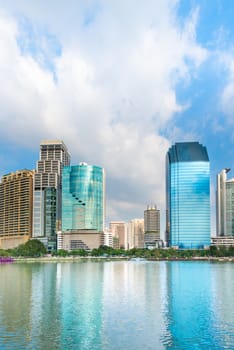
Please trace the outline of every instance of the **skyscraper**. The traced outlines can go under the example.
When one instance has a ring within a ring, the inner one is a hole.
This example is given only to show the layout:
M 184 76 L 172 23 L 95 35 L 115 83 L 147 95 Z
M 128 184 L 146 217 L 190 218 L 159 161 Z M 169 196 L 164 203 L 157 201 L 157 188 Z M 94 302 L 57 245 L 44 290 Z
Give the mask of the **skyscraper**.
M 227 173 L 231 170 L 226 168 L 221 171 L 217 176 L 217 181 L 216 204 L 216 220 L 217 236 L 234 236 L 234 178 L 227 180 Z
M 113 236 L 113 240 L 117 243 L 115 247 L 116 248 L 120 248 L 127 249 L 127 244 L 126 223 L 123 221 L 111 221 L 109 224 L 109 229 L 111 233 L 112 231 Z
M 145 233 L 152 233 L 157 234 L 158 238 L 160 238 L 160 212 L 157 208 L 156 205 L 152 206 L 148 205 L 146 210 L 144 212 L 144 229 Z
M 127 249 L 138 248 L 144 248 L 144 219 L 131 219 L 127 224 Z
M 56 231 L 61 227 L 61 203 L 62 171 L 63 166 L 70 165 L 70 157 L 66 145 L 61 140 L 45 140 L 40 142 L 40 158 L 37 162 L 37 165 L 34 180 L 33 219 L 33 237 L 37 238 L 41 238 L 45 237 L 50 238 L 56 236 Z
M 157 247 L 161 245 L 160 238 L 160 210 L 158 210 L 156 205 L 148 205 L 146 210 L 144 212 L 144 237 L 145 247 L 148 248 L 152 248 Z
M 27 170 L 21 170 L 3 176 L 0 185 L 0 248 L 4 248 L 6 249 L 15 247 L 25 242 L 31 238 L 32 234 L 32 211 L 33 189 L 33 171 Z
M 166 161 L 166 186 L 167 232 L 167 241 L 170 246 L 176 246 L 180 248 L 202 248 L 210 245 L 210 173 L 209 160 L 206 148 L 197 142 L 184 142 L 177 143 L 170 148 L 167 154 Z
M 67 166 L 63 168 L 62 191 L 62 235 L 69 234 L 73 235 L 69 237 L 69 242 L 65 244 L 64 248 L 69 250 L 79 248 L 93 248 L 91 240 L 92 238 L 91 234 L 96 234 L 93 237 L 93 243 L 95 239 L 97 248 L 100 244 L 100 233 L 104 233 L 105 201 L 105 178 L 104 169 L 100 167 L 87 165 L 86 163 L 81 163 L 77 166 Z M 65 241 L 68 235 L 63 237 Z M 79 235 L 83 234 L 83 237 L 74 235 Z

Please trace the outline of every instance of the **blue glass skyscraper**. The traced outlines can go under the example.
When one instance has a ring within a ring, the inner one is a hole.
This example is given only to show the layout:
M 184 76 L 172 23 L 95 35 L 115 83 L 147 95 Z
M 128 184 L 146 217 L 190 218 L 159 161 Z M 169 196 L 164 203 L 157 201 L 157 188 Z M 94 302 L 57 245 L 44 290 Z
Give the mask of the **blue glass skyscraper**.
M 104 221 L 105 207 L 104 205 L 105 201 L 104 194 L 105 182 L 104 169 L 100 167 L 87 165 L 86 163 L 81 163 L 76 166 L 67 166 L 63 168 L 62 185 L 62 232 L 71 231 L 88 230 L 92 230 L 100 232 L 104 230 Z
M 167 154 L 166 161 L 166 195 L 167 217 L 167 226 L 166 230 L 167 234 L 167 239 L 169 246 L 176 246 L 180 248 L 203 248 L 210 245 L 210 171 L 209 160 L 206 148 L 197 142 L 185 142 L 181 143 L 177 143 L 170 148 Z

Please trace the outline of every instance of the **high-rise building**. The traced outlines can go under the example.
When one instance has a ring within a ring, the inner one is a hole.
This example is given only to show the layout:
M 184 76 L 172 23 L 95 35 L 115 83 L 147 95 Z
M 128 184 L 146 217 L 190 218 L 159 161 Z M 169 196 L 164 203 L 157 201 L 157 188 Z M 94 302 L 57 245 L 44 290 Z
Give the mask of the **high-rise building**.
M 127 240 L 126 227 L 126 223 L 123 221 L 112 221 L 109 223 L 109 227 L 110 233 L 111 231 L 113 235 L 113 239 L 115 244 L 115 248 L 119 249 L 117 248 L 127 249 Z
M 62 191 L 62 230 L 64 246 L 64 249 L 90 248 L 90 249 L 99 247 L 100 243 L 100 234 L 104 232 L 105 204 L 105 176 L 104 169 L 100 167 L 87 165 L 86 163 L 81 163 L 77 166 L 67 166 L 63 168 Z
M 209 160 L 206 148 L 197 142 L 184 142 L 177 143 L 170 148 L 167 154 L 166 161 L 166 183 L 167 235 L 166 239 L 169 245 L 181 248 L 203 248 L 210 245 L 210 171 Z
M 138 248 L 144 248 L 144 219 L 131 219 L 127 224 L 127 249 Z
M 40 158 L 37 162 L 36 170 L 34 180 L 33 218 L 33 238 L 55 238 L 57 230 L 61 229 L 61 199 L 62 177 L 62 167 L 70 165 L 70 156 L 66 146 L 63 141 L 57 140 L 45 140 L 40 142 Z
M 227 174 L 231 169 L 226 168 L 221 171 L 217 176 L 217 181 L 216 204 L 216 222 L 217 236 L 234 236 L 234 178 L 227 180 Z
M 105 229 L 103 237 L 103 240 L 102 245 L 108 246 L 109 247 L 113 247 L 113 236 L 112 232 L 108 229 Z
M 144 212 L 144 232 L 147 233 L 153 233 L 158 235 L 158 238 L 160 238 L 160 210 L 157 209 L 156 205 L 148 205 L 146 210 Z
M 33 171 L 27 170 L 21 170 L 3 176 L 0 185 L 0 248 L 4 248 L 6 249 L 15 247 L 25 242 L 31 238 L 32 234 L 32 213 L 33 191 Z
M 156 247 L 161 246 L 160 233 L 160 210 L 158 210 L 156 205 L 148 205 L 146 210 L 144 212 L 144 237 L 145 247 L 148 248 L 152 248 Z

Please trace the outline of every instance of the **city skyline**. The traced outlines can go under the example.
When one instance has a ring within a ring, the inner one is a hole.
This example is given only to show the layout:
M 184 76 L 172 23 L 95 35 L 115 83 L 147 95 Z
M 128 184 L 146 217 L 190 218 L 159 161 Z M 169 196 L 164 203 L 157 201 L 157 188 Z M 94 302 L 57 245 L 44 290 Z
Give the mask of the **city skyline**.
M 107 175 L 107 220 L 128 220 L 141 217 L 146 203 L 156 203 L 162 214 L 162 226 L 164 222 L 163 214 L 165 210 L 165 155 L 171 144 L 180 141 L 198 141 L 208 147 L 211 169 L 212 232 L 215 233 L 215 199 L 216 175 L 224 168 L 234 168 L 233 150 L 233 126 L 234 64 L 233 53 L 234 31 L 231 13 L 234 5 L 230 0 L 199 1 L 171 0 L 150 1 L 147 5 L 130 1 L 107 2 L 93 1 L 86 3 L 72 0 L 69 7 L 64 0 L 58 3 L 42 1 L 33 4 L 27 0 L 5 2 L 0 0 L 0 53 L 1 87 L 0 100 L 1 108 L 0 115 L 1 121 L 0 176 L 24 168 L 31 169 L 38 159 L 38 145 L 41 139 L 63 139 L 73 156 L 73 165 L 83 161 L 105 168 Z
M 45 160 L 41 160 L 41 156 L 42 148 L 47 146 L 47 144 L 55 147 L 56 143 L 59 150 L 60 145 L 65 148 L 68 155 L 69 155 L 69 159 L 65 161 L 70 163 L 71 159 L 72 161 L 72 156 L 68 153 L 67 148 L 63 140 L 41 140 L 40 144 L 39 161 L 37 159 L 35 168 L 31 167 L 28 169 L 20 168 L 14 171 L 12 171 L 7 174 L 2 174 L 2 181 L 5 176 L 16 173 L 24 171 L 28 171 L 35 172 L 35 181 L 34 186 L 40 182 L 41 184 L 38 188 L 42 185 L 41 181 L 42 179 L 38 182 L 39 178 L 36 180 L 39 175 L 44 172 L 47 166 L 47 171 L 52 171 L 52 162 L 52 153 L 51 154 L 48 159 L 51 159 L 51 160 L 44 164 L 49 154 L 49 153 L 45 156 L 42 157 Z M 161 212 L 159 217 L 160 225 L 160 236 L 163 240 L 167 241 L 166 236 L 167 232 L 166 213 L 167 209 L 165 205 L 162 211 L 159 207 L 157 211 Z M 219 231 L 217 227 L 218 213 L 218 203 L 216 197 L 215 203 L 213 203 L 216 213 L 215 218 L 213 215 L 213 223 L 211 222 L 210 232 L 210 236 L 213 237 L 218 236 Z M 53 195 L 56 201 L 56 194 L 51 193 L 51 189 L 49 185 L 48 180 L 49 182 L 48 174 L 45 173 L 46 177 L 43 178 L 43 185 L 45 188 L 48 187 L 48 197 L 54 200 Z M 142 203 L 142 207 L 143 209 L 139 216 L 131 217 L 126 218 L 128 219 L 123 219 L 120 221 L 127 223 L 135 219 L 137 220 L 144 218 L 144 214 L 145 210 L 144 209 L 145 203 Z M 219 176 L 224 170 L 228 172 L 232 170 L 230 168 L 226 168 L 219 174 L 218 172 L 216 175 L 216 182 L 214 191 L 215 191 L 217 197 L 218 180 Z M 108 226 L 110 222 L 117 218 L 110 217 L 106 218 L 104 214 L 103 225 L 104 228 Z M 72 169 L 78 168 L 83 165 L 88 167 L 88 164 L 84 162 L 80 162 L 79 165 L 65 166 L 65 170 L 67 167 L 67 170 Z M 54 185 L 59 181 L 52 178 L 50 178 L 51 184 L 54 183 Z M 153 204 L 147 206 L 148 210 L 150 207 L 157 209 L 157 204 L 151 205 Z M 188 143 L 195 144 L 199 142 L 195 141 L 188 141 L 184 144 Z M 165 155 L 165 162 L 164 166 L 166 167 L 167 161 L 166 162 L 168 151 Z M 102 168 L 92 164 L 91 168 Z M 108 211 L 108 201 L 105 207 L 105 211 Z M 164 181 L 166 189 L 166 173 Z M 183 144 L 183 142 L 176 142 L 176 144 Z M 32 230 L 32 237 L 36 237 Z M 169 150 L 174 147 L 172 144 L 169 149 Z M 33 210 L 36 208 L 34 203 Z M 210 182 L 213 180 L 210 176 Z M 60 153 L 56 156 L 60 157 Z M 212 207 L 212 199 L 210 204 Z M 48 234 L 44 234 L 45 238 Z M 166 194 L 165 196 L 165 202 L 166 200 Z M 212 217 L 212 212 L 210 212 L 210 213 Z M 105 171 L 105 168 L 102 169 Z M 230 181 L 232 180 L 234 179 L 230 179 Z M 34 190 L 35 193 L 35 187 Z M 39 168 L 39 173 L 38 171 Z M 106 183 L 106 178 L 105 181 Z M 211 193 L 210 196 L 211 198 Z M 56 207 L 57 209 L 57 204 Z

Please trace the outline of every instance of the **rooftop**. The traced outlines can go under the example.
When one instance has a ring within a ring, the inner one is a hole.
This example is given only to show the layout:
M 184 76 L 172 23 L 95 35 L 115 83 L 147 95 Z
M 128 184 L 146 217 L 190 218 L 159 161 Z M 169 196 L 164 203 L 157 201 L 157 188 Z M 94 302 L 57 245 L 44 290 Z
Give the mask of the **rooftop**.
M 205 147 L 197 142 L 178 142 L 169 149 L 168 153 L 169 159 L 171 163 L 178 162 L 187 162 L 204 161 L 208 162 L 209 160 L 207 151 L 206 147 Z

